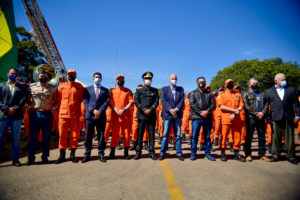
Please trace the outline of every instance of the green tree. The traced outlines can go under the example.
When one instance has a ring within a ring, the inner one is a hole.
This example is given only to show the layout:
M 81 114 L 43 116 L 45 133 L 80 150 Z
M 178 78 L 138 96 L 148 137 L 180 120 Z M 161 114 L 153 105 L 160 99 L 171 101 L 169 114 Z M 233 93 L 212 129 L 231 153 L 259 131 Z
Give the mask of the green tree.
M 19 77 L 20 81 L 25 82 L 33 81 L 33 71 L 36 66 L 47 63 L 43 53 L 39 50 L 36 43 L 33 39 L 31 33 L 27 32 L 24 27 L 16 27 L 17 38 L 18 58 L 18 68 L 21 72 Z
M 273 58 L 271 59 L 267 59 L 260 61 L 257 59 L 248 60 L 244 60 L 236 62 L 232 65 L 227 67 L 222 70 L 218 71 L 216 76 L 212 78 L 211 84 L 212 90 L 218 89 L 219 87 L 223 87 L 226 79 L 230 78 L 234 80 L 236 85 L 241 85 L 244 90 L 248 90 L 248 81 L 252 76 L 258 79 L 260 83 L 260 89 L 264 90 L 274 85 L 274 76 L 278 73 L 284 73 L 286 76 L 288 84 L 293 87 L 300 89 L 300 70 L 299 65 L 295 62 L 296 63 L 288 62 L 283 62 L 282 58 Z

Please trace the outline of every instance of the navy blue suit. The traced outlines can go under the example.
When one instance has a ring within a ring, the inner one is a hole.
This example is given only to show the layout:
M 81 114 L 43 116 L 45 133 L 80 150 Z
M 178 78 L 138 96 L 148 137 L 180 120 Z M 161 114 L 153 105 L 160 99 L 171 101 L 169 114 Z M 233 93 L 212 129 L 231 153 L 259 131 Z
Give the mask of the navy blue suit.
M 174 134 L 176 138 L 176 143 L 175 141 L 176 149 L 176 153 L 177 157 L 182 155 L 181 142 L 181 121 L 183 114 L 182 109 L 184 105 L 184 89 L 181 87 L 177 86 L 174 88 L 175 92 L 173 95 L 172 91 L 171 86 L 166 86 L 161 89 L 161 102 L 163 107 L 162 111 L 163 125 L 163 137 L 161 143 L 161 148 L 160 155 L 164 157 L 168 148 L 168 140 L 171 127 L 172 125 L 174 128 Z M 173 118 L 172 114 L 170 112 L 171 109 L 177 109 L 177 117 Z
M 174 89 L 176 90 L 175 96 L 175 100 L 174 101 L 174 96 L 171 90 L 171 88 L 170 86 L 166 86 L 161 89 L 161 102 L 163 106 L 162 114 L 162 118 L 165 119 L 171 119 L 172 117 L 171 113 L 168 111 L 171 109 L 178 108 L 177 117 L 178 118 L 182 119 L 183 113 L 182 109 L 184 105 L 184 90 L 182 87 L 178 86 Z
M 86 108 L 85 119 L 86 123 L 87 135 L 85 145 L 86 151 L 84 156 L 89 157 L 91 153 L 92 147 L 92 140 L 94 135 L 94 131 L 95 127 L 96 127 L 98 135 L 97 136 L 99 140 L 98 141 L 98 153 L 99 157 L 104 155 L 104 151 L 106 147 L 106 145 L 104 136 L 106 121 L 106 110 L 108 105 L 109 99 L 109 92 L 107 88 L 101 86 L 99 95 L 97 100 L 94 85 L 86 88 L 85 93 L 84 91 L 83 101 Z M 102 113 L 101 114 L 100 118 L 95 120 L 94 117 L 95 117 L 93 111 L 95 109 Z

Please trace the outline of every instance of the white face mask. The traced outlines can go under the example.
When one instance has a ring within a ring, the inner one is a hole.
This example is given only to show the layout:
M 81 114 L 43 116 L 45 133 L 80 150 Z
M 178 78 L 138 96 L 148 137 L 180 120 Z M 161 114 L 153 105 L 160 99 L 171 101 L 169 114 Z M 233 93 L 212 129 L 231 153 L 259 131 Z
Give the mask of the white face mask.
M 175 80 L 172 80 L 170 81 L 171 85 L 176 86 L 177 82 L 177 80 L 173 79 Z
M 145 85 L 149 87 L 150 86 L 151 86 L 152 81 L 148 79 L 145 79 L 144 84 L 145 82 Z

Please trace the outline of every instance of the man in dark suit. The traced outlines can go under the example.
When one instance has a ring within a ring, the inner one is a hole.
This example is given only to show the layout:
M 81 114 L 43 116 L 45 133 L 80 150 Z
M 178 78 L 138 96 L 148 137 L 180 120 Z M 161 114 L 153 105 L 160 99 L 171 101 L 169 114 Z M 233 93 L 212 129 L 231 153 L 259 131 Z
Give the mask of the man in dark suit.
M 106 122 L 106 110 L 108 105 L 109 99 L 109 92 L 107 88 L 101 86 L 102 78 L 101 73 L 97 72 L 93 74 L 94 85 L 87 87 L 84 93 L 83 100 L 86 110 L 85 117 L 87 133 L 86 139 L 85 146 L 86 151 L 83 158 L 82 163 L 84 163 L 90 160 L 90 156 L 92 148 L 92 141 L 94 134 L 95 126 L 97 130 L 98 144 L 98 155 L 101 162 L 106 162 L 104 157 L 104 153 L 106 146 L 104 135 Z
M 297 164 L 297 161 L 295 157 L 294 132 L 294 123 L 298 122 L 300 118 L 300 105 L 294 88 L 287 86 L 287 83 L 285 75 L 280 73 L 274 77 L 275 86 L 266 90 L 265 95 L 265 101 L 268 106 L 270 106 L 270 117 L 272 121 L 272 131 L 273 129 L 272 138 L 272 145 L 273 157 L 272 161 L 276 162 L 280 160 L 280 155 L 282 148 L 282 137 L 284 137 L 286 145 L 287 157 L 288 161 L 293 164 Z M 296 117 L 294 116 L 296 111 Z
M 158 90 L 155 88 L 151 87 L 152 80 L 153 76 L 153 72 L 147 72 L 142 75 L 142 77 L 144 82 L 144 86 L 141 88 L 136 89 L 136 93 L 134 98 L 135 104 L 138 110 L 137 109 L 138 129 L 138 134 L 135 160 L 137 160 L 141 158 L 142 149 L 143 145 L 143 136 L 145 131 L 146 125 L 148 129 L 149 139 L 149 154 L 151 159 L 156 160 L 156 158 L 154 148 L 154 135 L 156 119 L 156 109 L 158 105 L 159 101 Z
M 28 90 L 27 86 L 20 84 L 16 82 L 18 78 L 19 72 L 16 68 L 11 68 L 8 72 L 7 77 L 8 75 L 8 81 L 0 84 L 0 154 L 3 148 L 3 140 L 6 134 L 6 132 L 9 126 L 11 127 L 11 131 L 13 140 L 12 151 L 11 149 L 12 161 L 14 166 L 21 166 L 21 163 L 19 161 L 20 139 L 20 130 L 23 117 L 24 113 L 23 108 L 22 108 L 26 101 Z
M 175 74 L 171 74 L 169 79 L 170 83 L 170 86 L 166 86 L 161 89 L 161 100 L 163 108 L 162 112 L 163 124 L 163 137 L 161 143 L 161 148 L 159 160 L 163 160 L 168 149 L 168 140 L 171 127 L 173 124 L 174 130 L 174 134 L 176 138 L 175 147 L 176 145 L 176 154 L 178 159 L 182 161 L 184 160 L 182 156 L 181 143 L 181 122 L 183 114 L 182 110 L 184 103 L 184 90 L 181 86 L 176 86 L 177 82 L 177 77 Z

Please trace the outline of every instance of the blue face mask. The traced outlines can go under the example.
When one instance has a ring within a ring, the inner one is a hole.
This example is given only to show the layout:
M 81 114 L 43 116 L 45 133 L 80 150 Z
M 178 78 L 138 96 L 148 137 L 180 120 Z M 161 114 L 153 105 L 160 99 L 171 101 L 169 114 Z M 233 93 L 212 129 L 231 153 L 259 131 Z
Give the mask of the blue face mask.
M 281 81 L 280 84 L 283 89 L 287 84 L 287 82 L 285 81 Z
M 17 78 L 16 74 L 11 74 L 7 77 L 12 81 L 16 81 L 16 76 Z
M 95 78 L 94 81 L 95 84 L 98 85 L 100 84 L 102 80 L 99 78 Z

